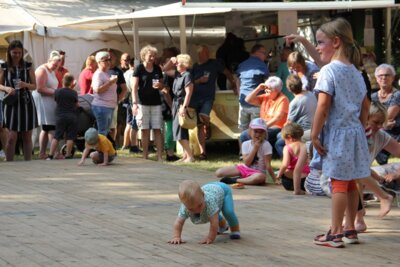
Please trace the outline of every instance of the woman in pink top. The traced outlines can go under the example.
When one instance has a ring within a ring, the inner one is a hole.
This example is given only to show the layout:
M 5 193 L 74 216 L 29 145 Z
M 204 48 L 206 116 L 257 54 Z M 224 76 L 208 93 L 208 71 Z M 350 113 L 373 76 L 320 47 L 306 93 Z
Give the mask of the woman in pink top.
M 283 157 L 282 164 L 279 171 L 278 176 L 281 178 L 282 184 L 286 190 L 290 191 L 294 191 L 294 194 L 299 195 L 305 194 L 304 182 L 307 176 L 310 171 L 307 160 L 307 150 L 305 144 L 301 140 L 304 132 L 301 126 L 295 123 L 287 123 L 283 128 L 281 132 L 286 144 L 283 151 Z
M 108 71 L 111 65 L 110 56 L 108 52 L 101 51 L 96 54 L 96 60 L 98 64 L 98 68 L 93 75 L 92 85 L 94 96 L 92 103 L 92 110 L 95 116 L 99 133 L 106 136 L 110 130 L 110 126 L 114 109 L 117 104 L 117 84 L 116 84 L 118 77 L 117 75 L 110 75 Z
M 79 85 L 80 91 L 80 95 L 91 94 L 93 94 L 92 85 L 92 79 L 93 75 L 97 68 L 97 63 L 95 57 L 96 56 L 89 56 L 86 60 L 86 67 L 82 71 L 80 74 L 78 83 Z

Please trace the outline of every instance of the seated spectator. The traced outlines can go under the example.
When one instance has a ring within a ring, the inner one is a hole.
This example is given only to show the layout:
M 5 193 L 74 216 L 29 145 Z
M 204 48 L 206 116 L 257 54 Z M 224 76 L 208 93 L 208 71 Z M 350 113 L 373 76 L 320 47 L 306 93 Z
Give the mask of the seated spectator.
M 78 83 L 80 90 L 80 95 L 91 94 L 93 94 L 92 83 L 92 79 L 93 75 L 97 68 L 97 63 L 95 57 L 96 56 L 88 56 L 86 60 L 86 65 L 85 69 L 83 69 L 79 76 L 79 80 Z
M 260 106 L 260 117 L 265 120 L 268 128 L 268 140 L 270 144 L 274 146 L 276 141 L 277 136 L 286 122 L 288 113 L 289 102 L 287 98 L 281 91 L 282 87 L 282 83 L 281 79 L 275 76 L 272 76 L 264 83 L 259 84 L 246 98 L 246 102 L 252 105 L 256 106 Z M 245 141 L 251 139 L 247 130 L 241 133 L 240 138 L 241 144 Z M 263 90 L 266 94 L 260 94 Z
M 77 93 L 74 89 L 76 82 L 73 76 L 67 73 L 63 78 L 63 88 L 56 90 L 55 95 L 55 101 L 57 102 L 56 113 L 56 129 L 54 138 L 52 139 L 50 152 L 46 160 L 52 160 L 55 156 L 60 159 L 64 157 L 61 155 L 58 157 L 58 152 L 56 152 L 59 142 L 59 141 L 64 139 L 64 134 L 66 137 L 66 153 L 65 158 L 68 159 L 72 158 L 72 150 L 77 134 L 77 117 L 78 97 Z
M 287 79 L 287 87 L 295 96 L 294 100 L 290 102 L 287 123 L 294 122 L 298 124 L 303 128 L 304 132 L 302 139 L 303 143 L 304 142 L 310 141 L 311 127 L 316 109 L 317 105 L 317 100 L 314 94 L 308 91 L 302 90 L 302 83 L 300 78 L 296 75 L 291 74 Z M 283 156 L 283 147 L 285 146 L 285 142 L 280 134 L 278 134 L 277 143 L 276 141 L 275 148 L 280 158 Z
M 382 104 L 386 107 L 388 114 L 387 122 L 383 129 L 392 137 L 399 142 L 400 138 L 400 91 L 393 86 L 393 82 L 395 78 L 396 73 L 394 67 L 388 64 L 381 64 L 376 68 L 375 73 L 379 87 L 379 91 L 372 94 L 372 101 L 380 102 Z M 383 151 L 377 155 L 376 159 L 379 164 L 388 164 L 388 159 L 390 154 L 387 151 Z
M 303 86 L 303 90 L 313 91 L 316 81 L 316 80 L 313 75 L 319 72 L 319 67 L 314 63 L 305 59 L 302 55 L 301 53 L 296 51 L 297 52 L 292 52 L 288 57 L 287 62 L 289 70 L 292 74 L 297 74 L 301 79 Z
M 289 191 L 294 191 L 294 195 L 301 195 L 305 194 L 304 181 L 305 183 L 306 178 L 310 171 L 307 160 L 307 149 L 305 144 L 301 140 L 304 133 L 302 127 L 298 124 L 290 122 L 285 125 L 282 130 L 282 136 L 285 141 L 286 145 L 283 151 L 283 157 L 282 164 L 278 173 L 277 177 L 281 179 L 282 184 L 285 189 Z
M 224 177 L 219 181 L 229 184 L 233 184 L 238 183 L 242 184 L 255 185 L 264 184 L 267 178 L 266 174 L 266 170 L 276 183 L 277 181 L 271 165 L 272 153 L 272 147 L 266 139 L 268 134 L 266 124 L 264 120 L 260 118 L 257 118 L 252 120 L 249 126 L 251 139 L 242 143 L 243 164 L 225 167 L 218 169 L 215 174 L 219 178 Z

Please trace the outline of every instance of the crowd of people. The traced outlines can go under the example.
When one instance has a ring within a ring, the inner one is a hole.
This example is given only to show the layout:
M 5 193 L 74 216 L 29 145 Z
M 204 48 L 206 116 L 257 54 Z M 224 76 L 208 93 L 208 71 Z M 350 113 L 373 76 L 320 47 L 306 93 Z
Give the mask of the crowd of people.
M 77 136 L 78 93 L 74 89 L 79 84 L 80 95 L 92 94 L 91 111 L 95 118 L 96 128 L 90 128 L 84 133 L 85 145 L 79 165 L 83 165 L 88 156 L 97 164 L 106 166 L 117 156 L 116 143 L 133 153 L 142 153 L 144 159 L 148 159 L 150 150 L 155 148 L 157 161 L 168 161 L 194 162 L 195 158 L 190 146 L 188 129 L 181 126 L 180 118 L 188 116 L 187 108 L 195 108 L 197 115 L 197 131 L 200 154 L 196 160 L 207 160 L 206 141 L 211 136 L 210 115 L 215 97 L 217 82 L 221 89 L 226 89 L 228 83 L 238 98 L 239 109 L 238 121 L 241 164 L 219 168 L 215 174 L 221 181 L 202 187 L 192 181 L 186 181 L 181 186 L 179 196 L 183 204 L 175 225 L 175 236 L 169 243 L 180 244 L 184 220 L 189 217 L 196 222 L 211 222 L 212 230 L 202 243 L 211 243 L 218 232 L 223 232 L 230 226 L 232 239 L 240 238 L 239 223 L 233 210 L 230 188 L 242 188 L 246 185 L 265 184 L 269 175 L 274 182 L 297 195 L 309 194 L 330 196 L 332 200 L 332 222 L 328 233 L 315 237 L 314 244 L 332 247 L 343 247 L 345 243 L 359 243 L 357 233 L 367 229 L 364 219 L 363 190 L 367 187 L 377 195 L 381 203 L 380 217 L 390 212 L 393 197 L 390 192 L 399 190 L 400 164 L 388 164 L 389 155 L 400 156 L 400 92 L 393 86 L 396 74 L 394 67 L 388 64 L 382 64 L 376 67 L 371 78 L 371 55 L 363 56 L 354 40 L 350 24 L 340 17 L 322 25 L 316 33 L 316 47 L 303 37 L 293 34 L 285 37 L 287 44 L 303 45 L 314 61 L 309 61 L 291 45 L 282 49 L 282 62 L 276 74 L 271 74 L 266 63 L 267 51 L 264 45 L 256 43 L 247 54 L 242 41 L 230 33 L 218 52 L 216 59 L 211 59 L 209 48 L 205 45 L 198 46 L 197 61 L 192 67 L 192 58 L 173 47 L 163 49 L 161 56 L 155 47 L 148 45 L 140 50 L 140 64 L 136 66 L 128 53 L 122 53 L 118 67 L 115 51 L 108 49 L 88 57 L 84 68 L 76 81 L 64 66 L 65 51 L 51 51 L 48 61 L 34 70 L 31 63 L 24 61 L 21 41 L 12 41 L 8 48 L 7 61 L 0 67 L 0 89 L 6 95 L 0 103 L 0 139 L 7 161 L 13 161 L 19 135 L 22 141 L 24 160 L 31 160 L 33 151 L 32 131 L 40 126 L 39 145 L 39 158 L 46 160 L 72 158 L 73 143 Z M 203 197 L 208 194 L 218 194 L 218 203 L 205 203 Z M 282 158 L 281 168 L 275 173 L 271 165 L 272 158 Z M 175 142 L 179 142 L 183 151 L 181 159 L 175 155 Z M 65 153 L 59 152 L 58 143 L 64 139 L 66 143 Z M 381 166 L 370 168 L 375 158 Z M 230 48 L 238 57 L 228 57 Z M 363 69 L 363 62 L 369 67 L 368 72 Z M 122 143 L 118 139 L 122 132 L 124 136 Z M 228 223 L 217 212 L 222 211 Z M 139 130 L 141 146 L 137 143 Z M 204 211 L 206 205 L 214 207 Z M 52 145 L 47 154 L 48 142 Z

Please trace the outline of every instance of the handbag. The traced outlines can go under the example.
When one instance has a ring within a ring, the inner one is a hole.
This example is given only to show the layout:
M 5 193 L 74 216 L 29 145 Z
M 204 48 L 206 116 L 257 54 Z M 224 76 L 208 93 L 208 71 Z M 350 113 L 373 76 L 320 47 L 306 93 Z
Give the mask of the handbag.
M 186 109 L 185 116 L 181 116 L 178 114 L 177 114 L 179 117 L 179 124 L 182 128 L 189 129 L 194 129 L 197 125 L 197 114 L 195 109 L 193 108 L 187 107 Z
M 17 102 L 18 98 L 18 92 L 14 92 L 16 93 L 12 95 L 8 94 L 4 94 L 4 97 L 2 99 L 3 104 L 8 105 L 13 105 Z

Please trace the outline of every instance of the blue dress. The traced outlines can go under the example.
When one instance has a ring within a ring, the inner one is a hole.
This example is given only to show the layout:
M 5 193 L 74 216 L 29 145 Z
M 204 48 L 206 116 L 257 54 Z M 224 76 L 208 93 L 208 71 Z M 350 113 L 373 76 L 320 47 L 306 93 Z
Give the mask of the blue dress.
M 366 86 L 361 74 L 353 65 L 348 65 L 338 61 L 333 61 L 322 68 L 315 87 L 316 92 L 323 92 L 332 96 L 332 102 L 330 111 L 327 120 L 321 133 L 321 138 L 323 146 L 328 150 L 327 155 L 322 158 L 322 170 L 324 175 L 339 180 L 350 180 L 368 177 L 370 173 L 368 145 L 364 129 L 359 119 L 363 100 L 366 94 Z

